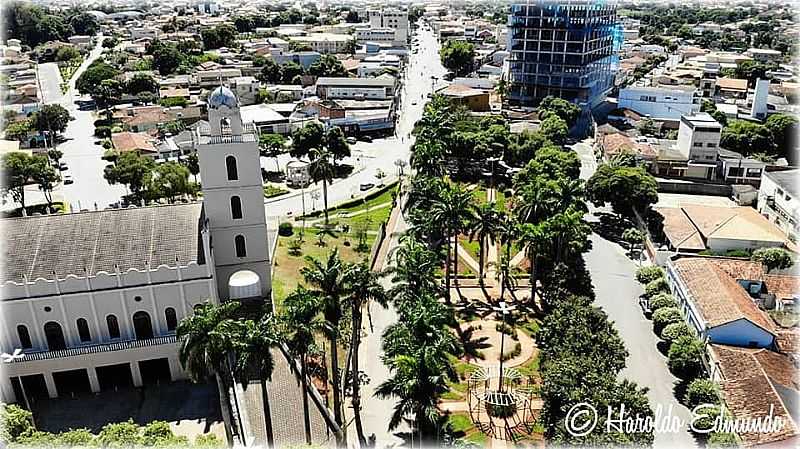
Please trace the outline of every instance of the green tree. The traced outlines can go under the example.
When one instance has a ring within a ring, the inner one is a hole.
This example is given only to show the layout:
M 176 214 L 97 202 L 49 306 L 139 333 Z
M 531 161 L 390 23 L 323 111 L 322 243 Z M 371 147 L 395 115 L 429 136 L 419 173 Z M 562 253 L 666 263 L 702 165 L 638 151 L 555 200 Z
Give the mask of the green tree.
M 234 45 L 238 33 L 235 27 L 227 24 L 221 24 L 209 29 L 203 30 L 201 32 L 204 48 L 206 50 L 217 49 L 223 47 L 230 47 Z
M 550 114 L 541 122 L 540 131 L 546 138 L 555 143 L 560 144 L 564 142 L 568 133 L 567 123 L 558 116 L 554 114 Z
M 120 448 L 133 447 L 142 444 L 142 438 L 139 430 L 139 426 L 134 423 L 131 418 L 127 421 L 118 423 L 111 423 L 104 425 L 97 438 L 97 442 L 101 447 L 112 448 Z
M 99 25 L 95 16 L 87 12 L 80 12 L 69 18 L 69 24 L 74 30 L 75 34 L 82 35 L 88 35 L 92 36 L 96 34 L 99 28 Z
M 14 140 L 23 141 L 27 140 L 29 134 L 32 129 L 32 124 L 30 119 L 26 119 L 6 124 L 8 125 L 5 128 L 5 140 Z
M 747 156 L 757 153 L 775 154 L 775 146 L 772 133 L 769 128 L 764 125 L 743 120 L 732 120 L 726 128 L 721 132 L 720 146 L 730 150 L 735 151 Z
M 52 166 L 48 157 L 44 155 L 36 155 L 31 158 L 30 174 L 31 180 L 38 185 L 39 190 L 43 193 L 48 206 L 49 211 L 53 210 L 52 206 L 53 204 L 52 192 L 56 184 L 60 179 L 58 172 Z
M 313 148 L 320 148 L 324 145 L 325 131 L 321 123 L 315 121 L 311 121 L 300 128 L 292 132 L 292 148 L 290 151 L 290 155 L 295 158 L 301 158 L 308 155 L 309 151 Z
M 58 134 L 66 131 L 68 124 L 73 118 L 65 108 L 58 104 L 49 104 L 41 107 L 39 111 L 35 112 L 31 117 L 31 125 L 33 129 L 43 134 L 49 139 L 51 148 L 55 147 L 56 138 Z
M 797 135 L 800 130 L 799 122 L 797 117 L 793 115 L 781 113 L 769 115 L 764 125 L 770 130 L 779 154 L 786 156 L 792 156 L 792 152 L 797 148 Z
M 322 180 L 324 222 L 325 228 L 329 230 L 328 197 L 328 184 L 331 183 L 334 175 L 334 168 L 332 162 L 333 154 L 324 147 L 322 148 L 312 148 L 309 153 L 310 161 L 310 175 L 316 180 Z
M 658 201 L 657 188 L 657 183 L 653 177 L 642 168 L 618 167 L 603 163 L 588 181 L 586 185 L 587 198 L 599 207 L 609 202 L 617 215 L 632 216 L 634 210 L 642 214 L 646 212 L 652 204 Z
M 34 431 L 33 420 L 32 413 L 16 405 L 10 404 L 0 404 L 0 420 L 3 424 L 0 428 L 0 442 L 7 444 L 15 441 L 21 435 Z
M 652 319 L 654 331 L 657 335 L 660 335 L 662 330 L 669 324 L 676 323 L 683 321 L 683 318 L 680 311 L 677 307 L 665 307 L 657 310 L 653 313 Z
M 182 436 L 178 436 L 174 434 L 168 422 L 155 420 L 149 423 L 141 428 L 141 444 L 145 446 L 177 446 L 179 445 L 186 446 L 188 442 L 187 438 Z
M 233 335 L 232 342 L 232 347 L 235 358 L 233 374 L 241 384 L 250 380 L 251 373 L 257 373 L 261 387 L 263 405 L 265 426 L 266 442 L 270 447 L 274 447 L 274 431 L 271 418 L 270 407 L 267 385 L 267 380 L 271 380 L 271 376 L 275 366 L 272 351 L 278 344 L 278 333 L 272 317 L 267 315 L 257 321 L 251 320 L 242 320 L 230 321 Z
M 478 244 L 479 283 L 486 299 L 490 298 L 485 288 L 484 275 L 484 267 L 486 260 L 485 254 L 487 242 L 494 244 L 502 223 L 501 215 L 497 209 L 495 203 L 483 203 L 475 207 L 473 217 L 469 220 L 468 227 L 469 237 L 471 241 L 477 238 Z
M 687 380 L 696 378 L 703 371 L 702 359 L 704 352 L 703 343 L 695 338 L 690 336 L 682 336 L 673 342 L 670 347 L 668 353 L 668 368 L 678 377 Z
M 378 304 L 384 308 L 388 306 L 389 298 L 381 283 L 382 275 L 372 271 L 366 263 L 362 263 L 349 266 L 344 277 L 347 291 L 346 302 L 350 306 L 351 326 L 350 350 L 352 366 L 350 372 L 350 379 L 352 387 L 352 404 L 357 436 L 361 445 L 366 445 L 367 443 L 361 418 L 361 404 L 359 358 L 359 351 L 361 339 L 364 308 L 369 306 L 370 302 Z
M 279 159 L 278 161 L 279 156 L 285 153 L 287 140 L 285 136 L 273 133 L 264 133 L 259 135 L 259 141 L 260 155 L 263 157 L 270 157 L 275 158 L 277 172 L 280 172 Z
M 647 266 L 639 268 L 636 273 L 636 278 L 638 282 L 642 284 L 646 284 L 659 278 L 664 278 L 664 273 L 663 269 L 657 266 L 653 265 L 654 266 Z
M 151 76 L 144 73 L 136 73 L 125 85 L 125 91 L 131 95 L 136 95 L 143 92 L 157 93 L 159 89 L 159 83 Z
M 291 354 L 300 360 L 301 368 L 301 379 L 304 391 L 308 391 L 309 387 L 308 380 L 308 363 L 307 356 L 314 346 L 314 335 L 325 330 L 327 326 L 319 313 L 322 307 L 321 295 L 299 287 L 284 299 L 280 319 L 283 324 L 283 330 L 282 334 Z M 306 444 L 311 444 L 311 429 L 308 398 L 308 394 L 303 394 L 304 425 Z
M 56 51 L 55 60 L 61 62 L 66 62 L 70 61 L 74 59 L 80 58 L 80 52 L 77 48 L 70 46 L 62 46 Z
M 183 319 L 179 324 L 176 331 L 179 342 L 179 360 L 182 366 L 193 380 L 198 381 L 212 378 L 216 379 L 220 405 L 223 416 L 230 416 L 229 404 L 227 395 L 228 387 L 226 372 L 227 354 L 233 349 L 234 329 L 234 314 L 239 306 L 239 302 L 229 302 L 218 306 L 207 302 L 195 307 L 194 314 Z M 228 442 L 232 437 L 228 435 Z
M 162 42 L 155 39 L 148 48 L 148 52 L 152 55 L 153 59 L 152 63 L 154 68 L 163 76 L 166 76 L 175 73 L 181 65 L 186 63 L 187 59 L 187 55 L 177 48 L 175 44 Z
M 690 382 L 690 383 L 686 390 L 683 401 L 690 410 L 701 404 L 717 404 L 720 402 L 719 397 L 719 393 L 717 383 L 709 379 L 698 378 Z
M 76 87 L 81 94 L 88 94 L 94 96 L 95 92 L 100 86 L 102 81 L 107 80 L 114 79 L 120 76 L 121 72 L 111 65 L 107 63 L 101 58 L 96 60 L 80 75 L 76 81 Z
M 196 152 L 194 152 L 187 156 L 185 162 L 187 168 L 192 175 L 196 184 L 197 182 L 197 176 L 200 172 L 199 159 Z
M 622 233 L 621 237 L 624 242 L 628 244 L 629 252 L 633 253 L 634 249 L 644 243 L 644 234 L 636 228 L 632 227 L 627 229 Z
M 192 189 L 188 178 L 190 173 L 187 167 L 177 162 L 165 162 L 155 166 L 145 181 L 147 185 L 148 195 L 152 198 L 167 198 L 170 203 L 174 203 L 178 196 L 187 195 L 192 194 Z
M 450 40 L 443 45 L 440 50 L 440 55 L 442 63 L 446 68 L 454 73 L 458 76 L 464 75 L 471 72 L 475 55 L 475 49 L 473 44 L 464 41 Z
M 282 76 L 281 67 L 271 58 L 266 58 L 260 71 L 257 77 L 262 83 L 269 84 L 274 84 L 278 83 L 282 80 Z
M 125 184 L 135 199 L 143 199 L 143 194 L 149 177 L 155 168 L 155 162 L 151 159 L 141 155 L 137 152 L 126 152 L 119 155 L 115 163 L 106 167 L 104 173 L 104 178 L 111 184 Z
M 450 285 L 452 275 L 450 266 L 452 259 L 454 276 L 458 277 L 458 259 L 457 250 L 459 234 L 468 230 L 468 224 L 472 216 L 471 211 L 474 198 L 472 194 L 459 185 L 455 184 L 448 186 L 440 192 L 440 196 L 435 200 L 429 211 L 430 220 L 440 226 L 445 239 L 445 300 L 449 305 L 451 301 Z
M 641 135 L 648 136 L 654 136 L 658 133 L 658 129 L 656 126 L 654 121 L 650 118 L 644 118 L 635 126 Z
M 308 69 L 308 74 L 318 77 L 347 77 L 347 72 L 340 60 L 333 55 L 329 54 L 321 56 L 318 60 L 311 64 Z
M 13 201 L 21 204 L 22 214 L 26 215 L 26 200 L 24 187 L 32 182 L 33 168 L 33 158 L 26 153 L 20 152 L 11 152 L 3 155 L 1 161 L 0 171 L 1 191 L 3 198 L 10 195 Z
M 334 164 L 339 160 L 345 157 L 349 157 L 351 154 L 350 149 L 343 132 L 338 126 L 332 126 L 325 132 L 324 141 L 325 146 L 332 156 Z
M 540 102 L 539 106 L 540 116 L 543 116 L 542 112 L 547 111 L 556 115 L 566 122 L 567 127 L 571 128 L 577 121 L 582 110 L 576 105 L 560 98 L 551 96 L 547 96 Z
M 786 250 L 782 248 L 760 248 L 753 252 L 750 260 L 761 263 L 767 270 L 769 272 L 776 269 L 786 269 L 791 267 L 794 263 L 792 255 Z
M 322 304 L 322 314 L 326 322 L 326 333 L 329 343 L 332 377 L 332 387 L 334 407 L 334 417 L 337 424 L 341 427 L 343 422 L 342 395 L 341 387 L 340 368 L 338 357 L 340 326 L 343 316 L 343 303 L 344 297 L 347 293 L 345 278 L 347 266 L 338 254 L 338 248 L 334 248 L 329 254 L 324 263 L 312 257 L 306 257 L 306 266 L 301 268 L 300 272 L 307 284 L 311 287 L 311 291 L 320 296 Z
M 665 292 L 661 292 L 653 296 L 650 300 L 650 309 L 655 312 L 660 309 L 668 307 L 672 307 L 677 308 L 678 304 L 671 294 Z

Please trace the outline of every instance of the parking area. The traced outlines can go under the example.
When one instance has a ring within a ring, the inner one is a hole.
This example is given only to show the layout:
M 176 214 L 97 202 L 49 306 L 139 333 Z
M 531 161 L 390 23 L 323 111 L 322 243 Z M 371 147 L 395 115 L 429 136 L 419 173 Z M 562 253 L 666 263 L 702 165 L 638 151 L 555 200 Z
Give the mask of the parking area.
M 215 385 L 184 382 L 175 382 L 143 388 L 127 388 L 95 394 L 89 393 L 76 394 L 55 399 L 43 399 L 36 402 L 33 406 L 37 429 L 53 432 L 65 431 L 71 428 L 87 428 L 96 433 L 107 423 L 119 422 L 131 419 L 138 424 L 143 425 L 156 420 L 169 421 L 174 433 L 188 437 L 192 442 L 198 434 L 214 433 L 224 442 L 225 433 L 218 402 L 218 393 Z

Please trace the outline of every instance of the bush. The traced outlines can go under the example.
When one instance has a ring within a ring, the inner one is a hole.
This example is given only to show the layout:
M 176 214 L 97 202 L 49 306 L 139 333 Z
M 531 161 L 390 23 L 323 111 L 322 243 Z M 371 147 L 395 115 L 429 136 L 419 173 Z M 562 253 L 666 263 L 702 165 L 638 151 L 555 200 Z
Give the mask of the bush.
M 684 322 L 678 322 L 672 323 L 664 327 L 660 335 L 663 340 L 670 344 L 679 338 L 683 336 L 693 336 L 692 332 L 688 325 Z
M 670 293 L 670 289 L 666 279 L 662 277 L 652 281 L 646 284 L 645 289 L 645 294 L 648 298 L 652 298 L 656 295 L 660 293 Z
M 654 331 L 657 335 L 661 335 L 662 330 L 669 324 L 682 322 L 683 320 L 680 310 L 674 307 L 666 307 L 660 309 L 653 313 L 652 319 Z
M 721 412 L 720 408 L 717 405 L 712 407 L 704 407 L 698 411 L 696 418 L 693 418 L 693 430 L 698 431 L 706 431 L 713 428 L 715 424 L 715 421 Z
M 279 225 L 278 229 L 278 233 L 280 236 L 287 237 L 292 235 L 293 233 L 293 225 L 288 222 L 284 222 Z
M 659 293 L 650 299 L 650 309 L 654 312 L 662 308 L 677 308 L 677 302 L 671 294 L 667 293 Z
M 706 448 L 719 447 L 739 447 L 739 444 L 735 434 L 730 433 L 716 432 L 712 432 L 709 437 L 706 444 Z
M 17 437 L 15 442 L 17 445 L 21 445 L 39 448 L 52 447 L 60 446 L 57 436 L 49 432 L 35 430 L 31 429 L 22 434 Z
M 95 128 L 103 126 L 110 127 L 112 122 L 107 119 L 99 119 L 94 121 L 94 126 Z
M 102 138 L 110 138 L 111 136 L 111 128 L 108 126 L 97 126 L 95 129 L 94 133 L 95 137 Z
M 0 411 L 0 420 L 3 424 L 0 428 L 0 440 L 4 441 L 13 442 L 22 434 L 32 432 L 34 428 L 33 429 L 32 413 L 16 405 L 2 405 Z
M 198 435 L 195 440 L 195 447 L 202 448 L 212 449 L 217 448 L 223 448 L 227 446 L 213 433 L 208 433 L 210 434 Z
M 98 436 L 97 443 L 103 447 L 109 448 L 130 447 L 142 444 L 139 428 L 131 419 L 126 422 L 105 424 Z
M 64 446 L 90 446 L 94 438 L 94 436 L 88 429 L 82 428 L 80 429 L 73 429 L 59 434 L 58 437 L 59 445 Z
M 516 329 L 509 325 L 503 322 L 495 324 L 495 329 L 496 331 L 507 335 L 516 340 L 518 338 L 517 335 Z
M 113 145 L 113 144 L 109 139 L 105 139 L 102 143 L 102 147 L 107 150 L 108 150 L 112 149 Z
M 670 370 L 678 377 L 685 380 L 695 379 L 701 373 L 703 368 L 701 359 L 704 351 L 702 342 L 691 336 L 682 336 L 673 342 L 670 347 L 668 353 L 668 365 Z
M 689 385 L 683 399 L 684 403 L 690 410 L 701 404 L 718 404 L 719 400 L 717 384 L 709 379 L 699 378 L 692 381 Z
M 636 278 L 639 283 L 643 284 L 647 284 L 653 281 L 664 277 L 664 273 L 663 269 L 657 266 L 646 266 L 638 269 L 636 273 Z

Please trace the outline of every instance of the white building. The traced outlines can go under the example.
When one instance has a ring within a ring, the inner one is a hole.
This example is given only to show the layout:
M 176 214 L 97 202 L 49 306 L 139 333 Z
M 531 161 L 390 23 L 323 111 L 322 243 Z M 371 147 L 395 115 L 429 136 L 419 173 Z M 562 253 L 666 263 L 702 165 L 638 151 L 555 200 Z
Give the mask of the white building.
M 758 211 L 786 233 L 789 239 L 796 242 L 800 232 L 800 195 L 797 188 L 797 181 L 800 174 L 800 169 L 793 169 L 784 171 L 764 172 L 761 179 L 758 196 Z
M 308 45 L 312 51 L 324 54 L 345 53 L 353 39 L 348 35 L 329 33 L 310 33 L 305 35 L 295 36 L 289 36 L 288 39 L 293 42 L 304 43 Z
M 395 42 L 395 31 L 390 28 L 370 28 L 366 29 L 362 29 L 356 30 L 356 40 L 358 44 L 363 44 L 367 42 L 385 43 L 392 44 Z
M 618 104 L 620 108 L 627 108 L 643 116 L 648 116 L 656 120 L 679 120 L 684 115 L 692 115 L 700 111 L 699 99 L 695 97 L 697 90 L 692 86 L 684 89 L 676 86 L 672 88 L 656 87 L 627 87 L 619 90 Z
M 717 164 L 717 157 L 722 126 L 707 113 L 700 113 L 693 115 L 681 116 L 676 149 L 689 161 L 684 177 L 711 179 Z
M 404 10 L 387 8 L 381 9 L 372 9 L 367 11 L 370 25 L 373 28 L 392 28 L 395 32 L 395 41 L 405 43 L 407 42 L 409 35 L 409 30 L 408 11 Z
M 323 99 L 371 99 L 380 100 L 393 98 L 396 82 L 394 78 L 390 76 L 381 76 L 376 78 L 353 78 L 323 77 L 318 79 L 316 85 L 317 95 Z
M 3 324 L 0 333 L 0 350 L 7 354 L 19 354 L 3 364 L 0 389 L 1 401 L 27 403 L 32 399 L 142 385 L 187 378 L 178 360 L 177 324 L 201 303 L 254 298 L 270 304 L 270 263 L 257 140 L 251 126 L 241 124 L 237 99 L 229 89 L 219 87 L 209 96 L 209 124 L 198 128 L 198 152 L 203 182 L 204 201 L 199 203 L 5 219 L 1 224 L 8 237 L 2 251 L 6 264 L 0 287 L 0 310 Z

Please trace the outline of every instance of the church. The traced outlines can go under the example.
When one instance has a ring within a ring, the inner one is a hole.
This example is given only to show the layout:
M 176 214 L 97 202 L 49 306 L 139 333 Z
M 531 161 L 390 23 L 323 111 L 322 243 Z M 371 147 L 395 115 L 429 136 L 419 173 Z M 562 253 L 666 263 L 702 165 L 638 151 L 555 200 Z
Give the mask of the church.
M 3 354 L 0 400 L 28 405 L 33 400 L 187 379 L 178 359 L 177 324 L 201 302 L 258 299 L 271 303 L 271 252 L 276 240 L 276 229 L 268 229 L 264 205 L 257 133 L 252 124 L 242 122 L 237 98 L 229 88 L 220 86 L 208 96 L 208 124 L 198 128 L 194 137 L 199 160 L 203 202 L 4 219 L 0 222 L 3 234 L 3 266 L 0 293 L 0 311 L 3 321 L 0 344 Z

